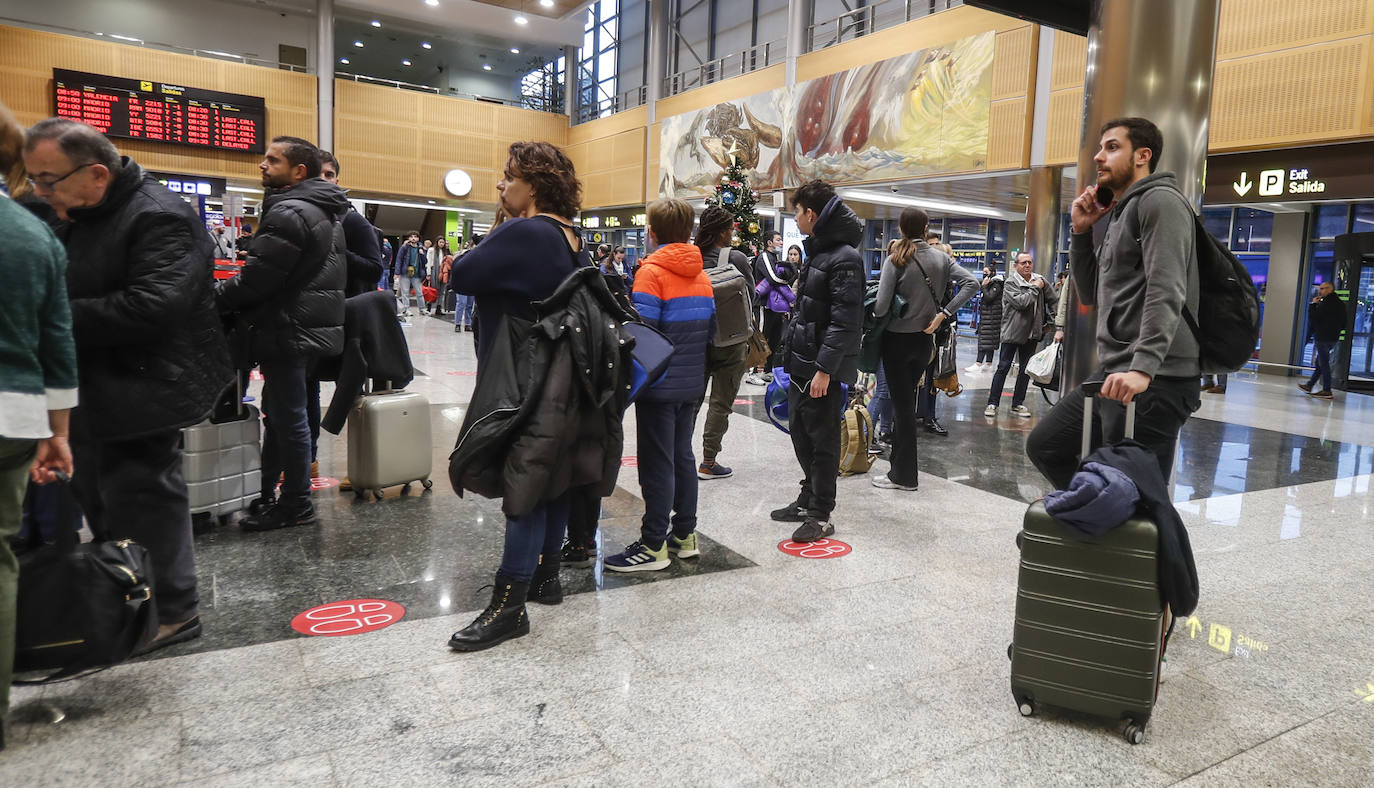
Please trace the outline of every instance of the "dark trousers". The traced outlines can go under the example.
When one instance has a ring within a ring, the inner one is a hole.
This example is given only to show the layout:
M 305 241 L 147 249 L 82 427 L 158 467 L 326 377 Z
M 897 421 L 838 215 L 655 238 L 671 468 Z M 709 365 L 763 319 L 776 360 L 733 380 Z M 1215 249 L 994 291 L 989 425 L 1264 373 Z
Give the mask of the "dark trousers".
M 565 492 L 553 500 L 542 502 L 527 514 L 516 518 L 507 517 L 502 561 L 497 573 L 519 582 L 529 583 L 540 561 L 541 554 L 551 557 L 545 560 L 557 561 L 567 526 L 569 513 L 569 494 Z
M 180 430 L 172 429 L 129 440 L 99 441 L 73 432 L 71 444 L 76 471 L 72 484 L 94 534 L 112 539 L 132 539 L 150 553 L 158 615 L 161 623 L 179 623 L 197 614 L 198 596 L 188 491 L 183 473 Z
M 808 515 L 821 520 L 828 519 L 836 504 L 836 482 L 839 470 L 841 421 L 844 405 L 844 399 L 840 383 L 832 378 L 825 397 L 812 398 L 808 392 L 810 380 L 802 381 L 794 377 L 789 386 L 789 429 L 795 453 L 804 475 L 797 503 L 807 510 Z M 895 397 L 896 389 L 888 369 L 889 385 Z
M 770 349 L 770 354 L 766 366 L 766 371 L 770 372 L 782 364 L 781 347 L 784 329 L 789 319 L 789 314 L 774 312 L 764 308 L 763 313 L 763 332 Z
M 743 377 L 747 368 L 748 343 L 744 342 L 726 347 L 707 346 L 707 375 L 710 388 L 706 418 L 703 431 L 703 462 L 713 462 L 721 449 L 723 438 L 729 426 L 729 417 Z
M 601 511 L 601 497 L 597 494 L 595 485 L 585 485 L 569 489 L 569 507 L 567 533 L 567 540 L 571 545 L 594 549 Z
M 931 358 L 924 371 L 924 384 L 919 387 L 915 393 L 916 403 L 916 415 L 919 420 L 935 420 L 935 408 L 938 390 L 932 385 L 938 372 L 939 356 L 932 336 Z
M 977 363 L 990 363 L 995 360 L 997 348 L 991 347 L 984 349 L 981 346 L 978 350 L 976 360 Z
M 317 459 L 318 449 L 318 442 L 321 425 L 320 392 L 320 380 L 311 374 L 307 380 L 306 410 L 310 436 L 310 459 L 312 463 Z
M 991 383 L 988 404 L 996 406 L 1002 395 L 1006 379 L 1014 358 L 1019 365 L 1013 396 L 1012 407 L 1023 404 L 1030 381 L 1026 368 L 1029 361 L 1036 351 L 1038 340 L 1030 340 L 1023 343 L 1005 342 L 1001 344 L 999 362 Z
M 264 377 L 262 409 L 265 417 L 262 457 L 262 496 L 271 498 L 279 476 L 284 475 L 281 491 L 282 501 L 300 504 L 309 500 L 310 489 L 311 438 L 308 415 L 309 396 L 305 364 L 300 360 L 262 362 L 261 367 Z
M 886 331 L 881 335 L 881 351 L 883 368 L 886 372 L 892 403 L 895 426 L 892 438 L 891 469 L 887 476 L 895 483 L 912 486 L 918 485 L 917 459 L 918 455 L 916 416 L 918 395 L 923 398 L 926 388 L 917 393 L 916 385 L 929 366 L 933 345 L 932 335 L 923 332 L 901 333 Z
M 1137 408 L 1135 439 L 1156 454 L 1165 483 L 1170 479 L 1179 433 L 1183 425 L 1201 403 L 1197 378 L 1157 378 L 1136 398 Z M 1026 451 L 1033 464 L 1059 489 L 1066 489 L 1081 461 L 1084 396 L 1081 386 L 1064 394 L 1060 400 L 1039 422 L 1028 437 Z M 1125 406 L 1120 402 L 1099 397 L 1094 399 L 1094 428 L 1093 449 L 1123 440 L 1125 427 Z M 1091 380 L 1103 380 L 1103 374 L 1099 371 Z
M 1332 356 L 1338 343 L 1334 342 L 1314 341 L 1314 358 L 1315 370 L 1308 382 L 1309 387 L 1314 387 L 1320 378 L 1321 386 L 1319 391 L 1330 391 L 1332 386 Z
M 642 401 L 635 403 L 637 434 L 639 478 L 645 509 L 641 527 L 641 542 L 658 550 L 665 541 L 670 529 L 674 535 L 684 538 L 696 530 L 697 520 L 698 486 L 697 467 L 692 445 L 695 420 L 701 401 L 673 402 L 657 402 Z

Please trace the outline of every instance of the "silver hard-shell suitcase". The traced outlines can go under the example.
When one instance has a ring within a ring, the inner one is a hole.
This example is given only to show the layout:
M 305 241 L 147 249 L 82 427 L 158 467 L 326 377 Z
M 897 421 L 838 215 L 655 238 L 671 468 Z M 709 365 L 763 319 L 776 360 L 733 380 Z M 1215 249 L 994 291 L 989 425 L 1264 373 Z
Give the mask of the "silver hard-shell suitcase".
M 183 472 L 188 488 L 190 511 L 195 519 L 218 517 L 222 522 L 233 514 L 243 510 L 260 494 L 261 483 L 260 412 L 252 405 L 242 405 L 240 396 L 239 419 L 218 423 L 208 420 L 183 429 Z
M 431 475 L 433 456 L 430 404 L 427 398 L 419 394 L 402 390 L 386 390 L 362 394 L 348 415 L 348 460 L 349 478 L 357 498 L 363 498 L 370 491 L 378 501 L 382 498 L 382 488 L 420 481 L 426 491 L 432 487 Z

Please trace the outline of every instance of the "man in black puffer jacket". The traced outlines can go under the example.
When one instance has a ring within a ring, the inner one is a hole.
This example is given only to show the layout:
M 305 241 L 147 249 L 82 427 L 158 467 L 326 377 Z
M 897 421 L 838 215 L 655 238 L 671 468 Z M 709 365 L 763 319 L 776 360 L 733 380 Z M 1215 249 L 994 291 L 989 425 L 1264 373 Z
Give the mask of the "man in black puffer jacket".
M 802 523 L 791 537 L 796 542 L 814 542 L 835 533 L 829 517 L 834 508 L 840 457 L 840 432 L 844 403 L 841 384 L 853 385 L 857 380 L 865 282 L 858 246 L 863 236 L 863 223 L 840 199 L 829 184 L 818 180 L 804 184 L 791 197 L 799 230 L 809 236 L 804 243 L 806 258 L 798 277 L 793 317 L 784 335 L 785 350 L 784 363 L 789 374 L 789 418 L 792 441 L 804 475 L 798 500 L 770 513 L 774 521 Z
M 74 458 L 74 487 L 94 533 L 114 539 L 132 538 L 150 552 L 160 624 L 155 647 L 196 637 L 201 633 L 188 492 L 182 469 L 180 428 L 205 420 L 231 376 L 224 337 L 212 302 L 213 244 L 200 218 L 186 202 L 158 183 L 91 126 L 56 117 L 37 123 L 27 134 L 24 158 L 37 194 L 55 210 L 69 260 L 67 280 L 78 359 L 79 403 L 72 416 L 70 441 Z
M 216 299 L 221 311 L 237 313 L 234 348 L 261 365 L 264 376 L 263 408 L 266 419 L 262 463 L 262 492 L 241 524 L 245 530 L 262 531 L 317 522 L 310 494 L 311 441 L 307 416 L 308 368 L 318 358 L 341 354 L 344 341 L 344 290 L 347 279 L 345 237 L 341 222 L 350 204 L 341 188 L 322 179 L 320 151 L 310 142 L 294 137 L 275 137 L 259 166 L 265 191 L 259 228 L 241 274 L 218 285 Z M 273 496 L 279 474 L 283 475 L 280 501 Z

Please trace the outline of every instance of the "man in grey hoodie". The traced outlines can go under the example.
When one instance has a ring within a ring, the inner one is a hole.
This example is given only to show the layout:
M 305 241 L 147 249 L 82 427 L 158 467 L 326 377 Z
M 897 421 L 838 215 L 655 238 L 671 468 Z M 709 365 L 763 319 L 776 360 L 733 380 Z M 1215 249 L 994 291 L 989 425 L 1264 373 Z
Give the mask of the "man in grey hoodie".
M 1144 118 L 1120 118 L 1104 123 L 1096 156 L 1097 184 L 1085 190 L 1071 205 L 1070 267 L 1081 302 L 1096 306 L 1096 337 L 1099 368 L 1086 380 L 1102 384 L 1097 411 L 1100 433 L 1094 445 L 1117 442 L 1124 436 L 1124 404 L 1138 402 L 1135 438 L 1156 453 L 1164 478 L 1170 478 L 1179 430 L 1199 404 L 1199 347 L 1181 315 L 1185 308 L 1197 314 L 1199 289 L 1192 206 L 1179 190 L 1173 173 L 1155 172 L 1164 141 L 1154 123 Z M 1035 428 L 1027 440 L 1027 456 L 1058 489 L 1066 488 L 1078 464 L 1082 438 L 1083 386 L 1068 392 Z M 1109 221 L 1101 244 L 1094 248 L 1092 228 L 1104 216 Z

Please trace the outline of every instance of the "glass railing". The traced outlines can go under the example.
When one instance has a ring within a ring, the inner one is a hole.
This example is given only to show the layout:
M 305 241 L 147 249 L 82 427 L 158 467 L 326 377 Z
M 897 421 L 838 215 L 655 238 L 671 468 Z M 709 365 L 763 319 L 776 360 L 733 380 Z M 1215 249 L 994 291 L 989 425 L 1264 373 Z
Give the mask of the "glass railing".
M 97 40 L 112 41 L 119 44 L 142 47 L 212 59 L 221 60 L 302 73 L 314 73 L 303 66 L 247 56 L 216 50 L 190 48 L 118 34 L 98 32 L 0 17 L 0 25 L 31 29 Z
M 619 93 L 614 97 L 603 99 L 594 103 L 578 107 L 575 116 L 575 123 L 583 123 L 640 106 L 644 105 L 647 101 L 647 86 L 641 86 Z
M 785 58 L 786 43 L 783 38 L 775 41 L 765 42 L 740 52 L 736 52 L 678 72 L 664 78 L 664 96 L 670 96 L 726 79 L 739 76 L 783 62 Z

